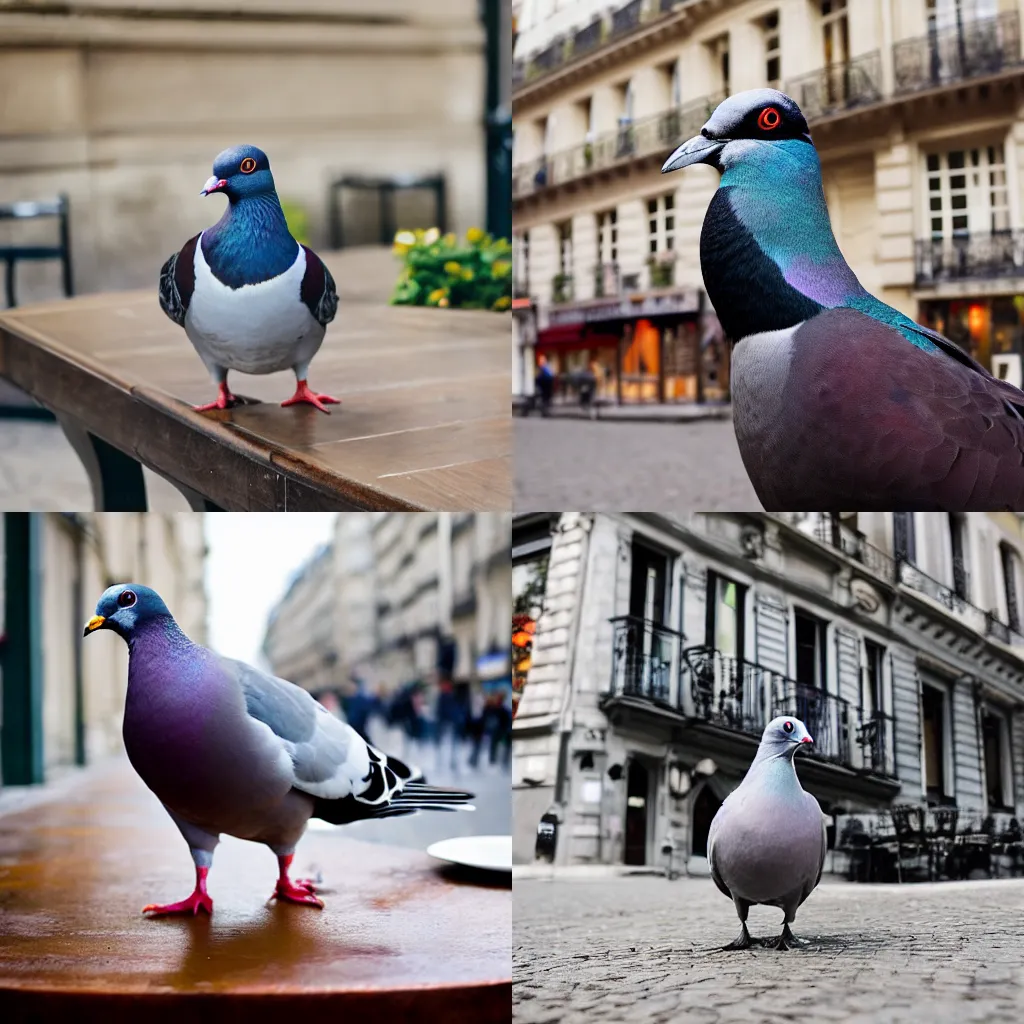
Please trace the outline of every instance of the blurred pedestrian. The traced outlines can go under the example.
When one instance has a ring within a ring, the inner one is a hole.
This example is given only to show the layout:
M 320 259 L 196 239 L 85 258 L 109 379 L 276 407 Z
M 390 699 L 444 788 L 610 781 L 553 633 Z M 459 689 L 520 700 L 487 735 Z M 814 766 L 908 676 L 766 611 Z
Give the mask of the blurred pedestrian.
M 369 723 L 372 715 L 378 713 L 380 709 L 374 696 L 367 692 L 364 680 L 356 673 L 351 678 L 349 691 L 343 700 L 342 704 L 346 719 L 349 725 L 358 732 L 367 743 L 371 743 L 368 731 Z
M 535 380 L 535 390 L 540 402 L 541 413 L 545 416 L 549 413 L 553 395 L 555 382 L 554 375 L 545 355 L 539 355 L 537 363 L 538 368 Z

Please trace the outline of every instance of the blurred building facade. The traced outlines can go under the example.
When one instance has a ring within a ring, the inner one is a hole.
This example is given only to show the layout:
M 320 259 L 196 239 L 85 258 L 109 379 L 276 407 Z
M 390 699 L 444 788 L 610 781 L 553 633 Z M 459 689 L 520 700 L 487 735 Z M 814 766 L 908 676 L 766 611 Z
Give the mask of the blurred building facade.
M 106 634 L 83 645 L 82 629 L 103 590 L 114 583 L 131 581 L 150 585 L 160 593 L 184 631 L 195 641 L 205 643 L 207 606 L 203 577 L 205 553 L 201 514 L 116 513 L 68 514 L 48 513 L 4 513 L 0 539 L 4 584 L 0 598 L 0 680 L 3 713 L 0 726 L 0 784 L 40 783 L 62 767 L 85 764 L 122 748 L 121 727 L 127 680 L 127 648 L 119 638 Z
M 513 730 L 514 858 L 521 864 L 534 859 L 539 827 L 556 833 L 554 862 L 665 866 L 667 849 L 677 858 L 704 858 L 711 818 L 748 768 L 766 722 L 779 713 L 801 717 L 816 742 L 815 753 L 796 762 L 801 780 L 831 819 L 830 847 L 850 815 L 870 821 L 895 804 L 958 808 L 963 824 L 991 816 L 1001 827 L 1024 814 L 1024 525 L 1016 514 L 866 513 L 845 515 L 741 513 L 516 515 L 513 522 L 513 558 L 517 592 L 539 579 L 532 664 Z
M 450 228 L 461 232 L 484 223 L 487 187 L 484 32 L 476 0 L 291 0 L 207 0 L 201 7 L 165 0 L 105 0 L 103 4 L 0 5 L 0 202 L 49 199 L 62 192 L 70 196 L 72 264 L 78 292 L 154 286 L 163 259 L 220 216 L 223 203 L 198 197 L 215 156 L 228 146 L 251 142 L 268 152 L 282 202 L 300 209 L 309 225 L 308 243 L 319 249 L 328 246 L 329 185 L 343 175 L 410 177 L 445 175 Z M 60 293 L 58 266 L 21 264 L 18 271 L 21 300 Z M 351 228 L 376 215 L 374 203 L 354 192 L 345 197 L 342 214 Z M 19 239 L 50 238 L 52 224 L 18 225 Z
M 664 178 L 659 169 L 673 147 L 697 133 L 716 104 L 728 94 L 771 85 L 791 94 L 806 114 L 822 164 L 825 193 L 838 245 L 866 288 L 898 309 L 946 334 L 1000 376 L 1020 384 L 1024 305 L 1024 69 L 1020 0 L 632 0 L 610 9 L 602 0 L 522 0 L 513 74 L 514 171 L 513 196 L 515 288 L 522 305 L 533 298 L 540 314 L 535 347 L 521 345 L 522 380 L 531 378 L 533 354 L 544 354 L 561 374 L 595 365 L 605 399 L 624 401 L 686 401 L 721 397 L 728 391 L 729 351 L 702 287 L 698 235 L 719 174 L 702 164 Z
M 374 689 L 389 692 L 408 682 L 435 680 L 444 657 L 442 647 L 448 646 L 453 679 L 469 684 L 509 676 L 509 624 L 511 612 L 510 513 L 343 513 L 338 516 L 334 542 L 303 567 L 272 614 L 263 649 L 276 673 L 314 691 L 330 686 L 338 688 L 357 675 Z

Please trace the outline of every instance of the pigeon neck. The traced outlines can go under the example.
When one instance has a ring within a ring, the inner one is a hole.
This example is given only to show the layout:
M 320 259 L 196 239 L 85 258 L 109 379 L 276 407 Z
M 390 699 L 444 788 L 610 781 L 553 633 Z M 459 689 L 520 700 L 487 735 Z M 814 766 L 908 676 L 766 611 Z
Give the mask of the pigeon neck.
M 139 654 L 168 653 L 176 649 L 183 650 L 192 644 L 171 615 L 166 615 L 148 619 L 134 628 L 127 640 L 130 657 Z
M 823 192 L 818 157 L 812 146 L 796 140 L 758 147 L 724 169 L 720 186 L 707 213 L 701 236 L 701 264 L 706 287 L 726 334 L 736 341 L 751 334 L 793 327 L 824 309 L 847 304 L 851 297 L 867 294 L 842 255 L 832 231 Z
M 770 764 L 778 771 L 787 771 L 795 775 L 795 767 L 793 761 L 796 751 L 796 747 L 788 742 L 784 745 L 761 742 L 751 768 L 761 765 Z
M 231 200 L 220 220 L 203 233 L 201 241 L 203 255 L 214 276 L 229 287 L 236 288 L 269 280 L 282 274 L 294 264 L 299 250 L 298 242 L 291 236 L 277 193 L 272 192 Z

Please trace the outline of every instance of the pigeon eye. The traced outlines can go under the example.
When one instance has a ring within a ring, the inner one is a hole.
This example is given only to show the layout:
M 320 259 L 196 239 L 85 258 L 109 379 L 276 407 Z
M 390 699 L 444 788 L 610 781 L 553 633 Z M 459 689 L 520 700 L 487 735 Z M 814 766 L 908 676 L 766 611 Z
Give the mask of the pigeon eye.
M 125 590 L 118 596 L 117 603 L 119 607 L 126 608 L 133 606 L 137 600 L 136 594 L 133 591 Z
M 248 157 L 243 159 L 240 165 L 240 171 L 245 174 L 251 174 L 256 168 L 256 160 L 250 157 Z
M 793 732 L 794 726 L 792 722 L 787 720 L 783 725 L 783 730 L 788 734 Z
M 778 127 L 781 122 L 781 117 L 777 109 L 773 107 L 769 107 L 762 110 L 759 115 L 757 123 L 762 130 L 769 131 Z

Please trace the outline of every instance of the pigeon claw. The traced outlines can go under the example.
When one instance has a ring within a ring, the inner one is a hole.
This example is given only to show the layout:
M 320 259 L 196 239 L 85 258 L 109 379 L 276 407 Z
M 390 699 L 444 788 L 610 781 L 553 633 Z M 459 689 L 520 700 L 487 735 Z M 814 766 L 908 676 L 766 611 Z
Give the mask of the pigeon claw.
M 313 891 L 301 882 L 292 882 L 279 879 L 272 898 L 305 905 L 314 906 L 321 910 L 325 904 L 313 893 Z
M 196 890 L 187 898 L 178 902 L 164 905 L 150 904 L 141 909 L 143 914 L 149 914 L 155 917 L 160 916 L 179 914 L 190 914 L 196 917 L 201 909 L 208 914 L 212 914 L 213 906 L 212 898 L 207 894 Z
M 310 892 L 314 893 L 318 891 L 319 881 L 314 879 L 297 879 L 292 882 L 294 886 L 303 888 Z
M 340 404 L 340 400 L 330 395 L 315 393 L 309 388 L 306 380 L 298 380 L 296 390 L 293 396 L 281 403 L 282 407 L 303 403 L 310 404 L 324 413 L 329 414 L 329 410 L 325 408 L 323 403 L 334 404 Z
M 236 405 L 242 403 L 240 399 L 229 391 L 225 382 L 219 385 L 218 398 L 212 402 L 193 407 L 194 411 L 199 412 L 203 412 L 216 409 L 221 410 L 228 409 Z
M 748 930 L 745 924 L 744 924 L 740 933 L 732 942 L 722 948 L 723 951 L 743 950 L 751 947 L 752 941 Z

